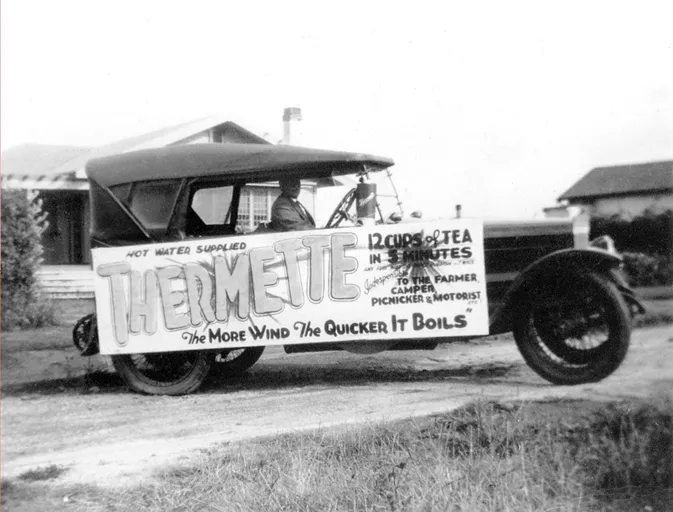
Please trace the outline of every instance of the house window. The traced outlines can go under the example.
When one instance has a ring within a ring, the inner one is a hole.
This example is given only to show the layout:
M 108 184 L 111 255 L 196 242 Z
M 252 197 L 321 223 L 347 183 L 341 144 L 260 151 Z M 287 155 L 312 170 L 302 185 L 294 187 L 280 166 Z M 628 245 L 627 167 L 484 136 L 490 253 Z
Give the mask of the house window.
M 263 186 L 246 186 L 242 188 L 241 193 L 239 206 L 237 231 L 245 233 L 252 231 L 262 222 L 266 222 L 270 221 L 271 213 L 271 208 L 276 198 L 280 195 L 280 191 L 277 187 Z

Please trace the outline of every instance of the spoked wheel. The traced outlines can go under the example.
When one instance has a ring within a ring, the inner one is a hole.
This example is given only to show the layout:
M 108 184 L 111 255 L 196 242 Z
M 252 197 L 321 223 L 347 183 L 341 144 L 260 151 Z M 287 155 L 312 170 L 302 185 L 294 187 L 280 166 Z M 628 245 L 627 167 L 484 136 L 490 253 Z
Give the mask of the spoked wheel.
M 346 193 L 337 206 L 330 217 L 325 227 L 326 228 L 335 228 L 339 226 L 343 220 L 350 219 L 349 211 L 354 203 L 356 195 L 356 189 L 354 188 Z
M 618 368 L 626 355 L 630 339 L 630 319 L 629 310 L 622 296 L 613 283 L 600 274 L 588 272 L 568 275 L 561 279 L 541 282 L 538 289 L 532 290 L 519 304 L 514 319 L 514 337 L 525 360 L 534 371 L 547 380 L 556 384 L 572 385 L 598 381 L 608 376 Z
M 204 381 L 211 367 L 213 360 L 213 353 L 206 351 L 186 351 L 182 352 L 174 352 L 139 354 L 118 355 L 112 356 L 114 367 L 132 391 L 143 393 L 161 395 L 179 395 L 186 394 L 196 391 Z
M 219 376 L 226 377 L 239 375 L 243 373 L 257 362 L 261 356 L 265 347 L 261 346 L 259 347 L 252 347 L 220 352 L 215 356 L 213 367 L 213 371 Z
M 73 329 L 72 336 L 74 344 L 79 351 L 81 356 L 89 356 L 97 354 L 99 350 L 96 315 L 92 313 L 85 316 L 79 319 Z

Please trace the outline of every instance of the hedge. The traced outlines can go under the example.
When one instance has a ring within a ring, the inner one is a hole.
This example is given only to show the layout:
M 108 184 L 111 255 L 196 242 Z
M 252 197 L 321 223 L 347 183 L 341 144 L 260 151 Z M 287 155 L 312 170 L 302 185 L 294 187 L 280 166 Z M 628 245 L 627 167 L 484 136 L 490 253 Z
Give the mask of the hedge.
M 657 215 L 647 210 L 643 214 L 630 219 L 625 219 L 618 216 L 608 217 L 592 217 L 590 225 L 590 237 L 594 238 L 604 235 L 609 235 L 615 242 L 616 248 L 621 252 L 636 252 L 654 255 L 670 256 L 673 252 L 673 210 L 667 210 Z
M 622 255 L 624 259 L 624 266 L 630 285 L 635 287 L 658 286 L 673 286 L 673 257 L 666 255 L 629 252 L 624 252 Z

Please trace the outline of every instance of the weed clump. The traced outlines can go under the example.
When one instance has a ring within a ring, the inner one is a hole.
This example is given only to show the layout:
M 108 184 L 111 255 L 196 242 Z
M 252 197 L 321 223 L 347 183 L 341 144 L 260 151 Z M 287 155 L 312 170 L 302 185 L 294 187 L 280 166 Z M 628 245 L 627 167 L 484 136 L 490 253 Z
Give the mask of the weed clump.
M 596 489 L 609 493 L 627 491 L 644 491 L 660 489 L 673 489 L 673 414 L 672 410 L 664 411 L 642 406 L 635 408 L 629 405 L 612 405 L 600 413 L 594 418 L 586 435 L 586 440 L 578 450 L 589 484 Z

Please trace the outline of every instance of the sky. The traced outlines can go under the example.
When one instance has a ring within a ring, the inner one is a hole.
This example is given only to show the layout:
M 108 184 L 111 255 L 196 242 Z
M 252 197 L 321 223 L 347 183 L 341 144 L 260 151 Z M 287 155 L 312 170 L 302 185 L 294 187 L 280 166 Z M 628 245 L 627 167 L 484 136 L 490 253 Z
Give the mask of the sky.
M 0 144 L 3 150 L 25 142 L 74 145 L 100 145 L 170 125 L 212 115 L 222 115 L 253 131 L 281 139 L 283 108 L 296 105 L 303 110 L 303 145 L 364 152 L 393 157 L 395 177 L 409 208 L 420 208 L 430 216 L 452 214 L 457 203 L 468 217 L 541 217 L 542 210 L 593 167 L 673 159 L 673 8 L 669 2 L 544 2 L 496 1 L 329 2 L 152 1 L 1 0 Z

